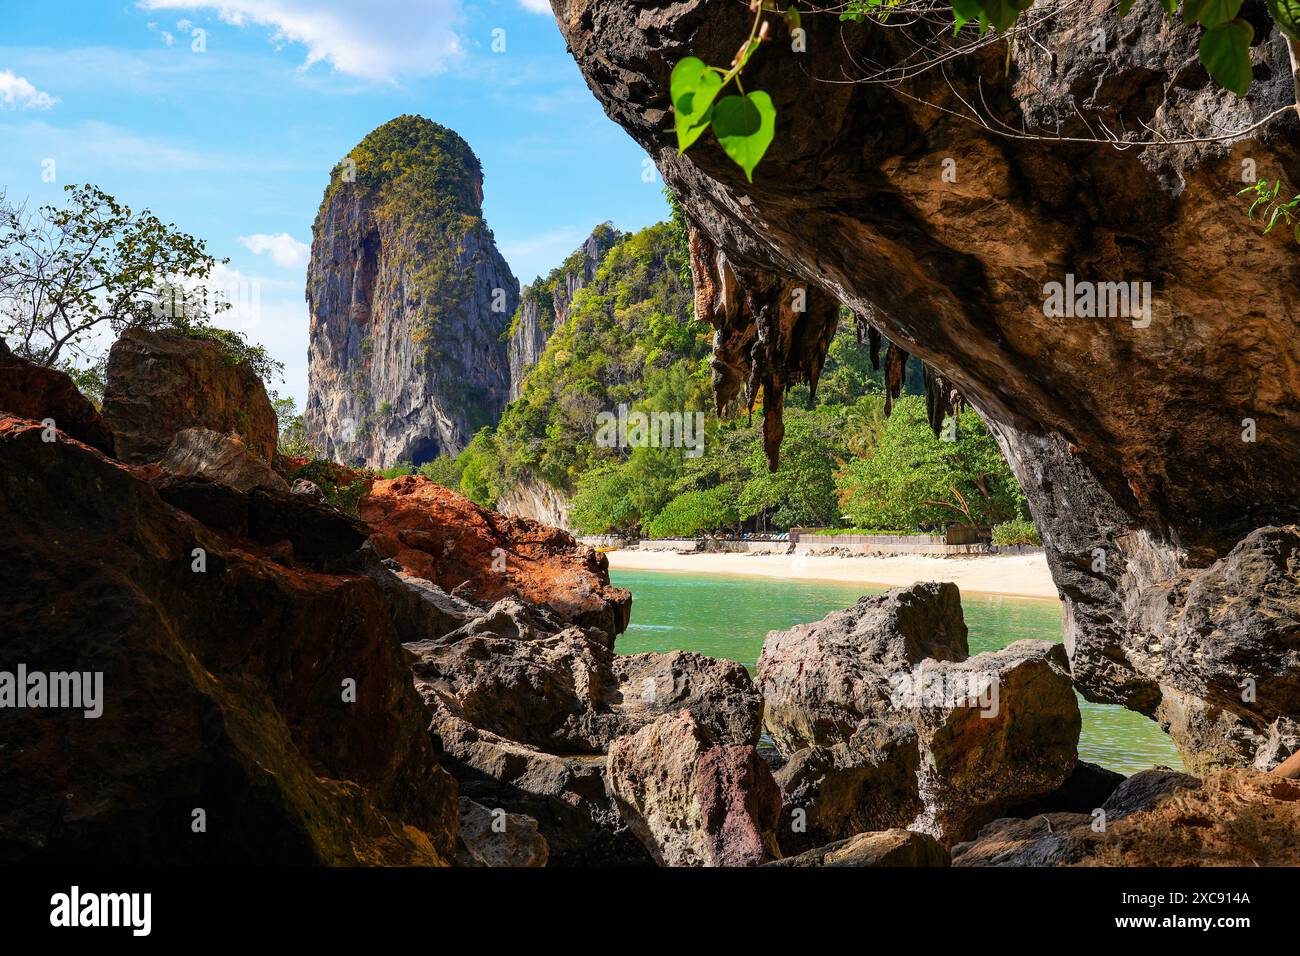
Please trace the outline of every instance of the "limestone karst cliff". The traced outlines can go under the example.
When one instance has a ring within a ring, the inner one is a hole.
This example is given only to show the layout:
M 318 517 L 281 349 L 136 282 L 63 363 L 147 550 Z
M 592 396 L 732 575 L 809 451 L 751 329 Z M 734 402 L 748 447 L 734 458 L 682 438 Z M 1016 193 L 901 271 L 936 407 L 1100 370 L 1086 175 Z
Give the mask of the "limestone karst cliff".
M 503 334 L 518 306 L 519 287 L 482 216 L 483 178 L 480 163 L 460 135 L 419 116 L 401 116 L 373 131 L 334 168 L 314 225 L 306 294 L 310 309 L 309 394 L 305 417 L 310 436 L 326 458 L 373 467 L 425 462 L 442 454 L 458 454 L 479 428 L 496 423 L 506 402 L 511 377 Z
M 700 237 L 696 276 L 717 278 L 701 312 L 719 328 L 721 381 L 757 379 L 776 388 L 816 374 L 825 340 L 818 329 L 792 325 L 770 297 L 797 282 L 843 303 L 955 384 L 990 420 L 1029 498 L 1066 611 L 1065 630 L 1075 685 L 1090 699 L 1124 704 L 1164 724 L 1193 766 L 1276 763 L 1300 747 L 1300 537 L 1300 341 L 1295 334 L 1300 257 L 1286 235 L 1262 235 L 1236 194 L 1252 169 L 1294 195 L 1300 182 L 1300 143 L 1286 42 L 1258 4 L 1242 8 L 1255 27 L 1254 84 L 1244 98 L 1218 88 L 1197 60 L 1198 31 L 1141 4 L 1121 18 L 1109 1 L 1038 2 L 1031 21 L 1009 38 L 964 51 L 925 16 L 908 23 L 844 25 L 833 13 L 805 12 L 806 54 L 783 41 L 766 44 L 746 66 L 745 88 L 768 91 L 778 112 L 776 137 L 751 183 L 708 136 L 679 156 L 668 83 L 675 62 L 688 55 L 727 64 L 751 27 L 748 6 L 713 0 L 551 0 L 568 46 L 607 113 L 649 151 Z M 1151 317 L 1061 318 L 1045 307 L 1047 285 L 1072 277 L 1095 283 L 1149 283 Z M 1136 143 L 1123 151 L 1101 141 L 1102 128 Z M 1105 37 L 1104 57 L 1088 41 Z M 751 340 L 763 348 L 727 348 Z
M 511 379 L 509 397 L 512 401 L 520 396 L 523 381 L 531 368 L 537 364 L 551 335 L 562 324 L 576 292 L 594 280 L 601 260 L 607 251 L 618 241 L 620 234 L 608 222 L 597 226 L 580 247 L 548 275 L 525 287 L 521 295 L 520 304 L 510 327 L 508 354 Z

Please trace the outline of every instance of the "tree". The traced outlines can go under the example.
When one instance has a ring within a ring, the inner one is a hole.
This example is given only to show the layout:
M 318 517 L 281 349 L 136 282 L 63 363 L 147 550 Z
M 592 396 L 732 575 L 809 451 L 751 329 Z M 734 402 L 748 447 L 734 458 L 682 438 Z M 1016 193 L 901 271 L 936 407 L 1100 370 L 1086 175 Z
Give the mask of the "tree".
M 786 427 L 779 470 L 772 472 L 766 468 L 766 455 L 760 436 L 755 436 L 750 448 L 749 461 L 751 476 L 744 484 L 740 496 L 741 511 L 746 516 L 763 515 L 772 526 L 784 529 L 796 526 L 830 526 L 838 522 L 840 512 L 834 474 L 849 454 L 844 441 L 846 414 L 842 411 L 805 412 L 789 409 L 785 418 Z
M 485 427 L 477 432 L 467 447 L 461 453 L 455 462 L 461 473 L 459 485 L 460 492 L 484 508 L 494 508 L 504 489 L 504 483 L 499 455 L 491 428 Z
M 87 346 L 98 331 L 109 330 L 116 335 L 132 327 L 205 329 L 208 318 L 229 305 L 212 301 L 206 283 L 218 261 L 207 253 L 205 243 L 164 223 L 147 210 L 137 214 L 95 186 L 65 186 L 70 202 L 65 208 L 45 205 L 34 216 L 0 198 L 0 330 L 17 354 L 39 364 L 58 368 L 74 356 L 88 357 Z
M 465 467 L 459 457 L 454 458 L 447 455 L 441 455 L 436 458 L 420 466 L 418 470 L 420 475 L 444 487 L 455 490 L 460 488 Z
M 290 457 L 300 457 L 314 460 L 320 457 L 320 453 L 312 444 L 308 438 L 303 416 L 298 413 L 295 400 L 290 396 L 281 398 L 273 392 L 271 396 L 271 403 L 278 420 L 278 437 L 277 450 L 280 455 Z
M 888 528 L 941 527 L 954 521 L 967 525 L 985 525 L 1024 515 L 1024 498 L 988 427 L 973 409 L 965 409 L 956 419 L 946 419 L 944 432 L 937 441 L 929 425 L 923 399 L 906 395 L 898 401 L 877 445 L 869 457 L 852 461 L 837 477 L 843 508 L 855 525 L 864 528 Z

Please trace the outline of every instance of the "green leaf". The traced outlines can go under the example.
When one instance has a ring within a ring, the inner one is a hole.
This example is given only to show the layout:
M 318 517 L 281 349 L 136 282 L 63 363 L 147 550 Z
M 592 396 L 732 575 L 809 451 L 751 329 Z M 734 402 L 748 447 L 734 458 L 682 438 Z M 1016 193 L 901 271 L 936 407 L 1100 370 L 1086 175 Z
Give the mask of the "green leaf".
M 1183 10 L 1184 22 L 1188 24 L 1199 23 L 1208 28 L 1213 28 L 1236 18 L 1244 0 L 1185 0 Z
M 1001 34 L 1009 30 L 1015 23 L 1021 12 L 1030 8 L 1034 0 L 982 0 L 982 7 L 989 23 Z
M 1135 0 L 1121 0 L 1119 7 L 1119 15 L 1122 19 L 1131 10 L 1134 4 Z
M 752 173 L 774 139 L 776 111 L 769 95 L 762 91 L 754 91 L 745 96 L 728 96 L 719 101 L 713 109 L 712 124 L 715 135 L 727 155 L 745 171 L 748 179 L 752 183 Z
M 791 4 L 783 15 L 787 26 L 790 31 L 800 29 L 802 21 L 800 12 Z
M 1168 16 L 1172 18 L 1176 12 L 1178 3 L 1178 0 L 1160 0 L 1160 4 Z
M 1253 27 L 1244 20 L 1236 19 L 1204 31 L 1199 48 L 1199 57 L 1212 77 L 1222 86 L 1240 96 L 1244 96 L 1248 90 L 1253 78 L 1250 60 L 1250 45 L 1254 35 Z
M 677 63 L 672 72 L 670 83 L 670 94 L 674 105 L 675 125 L 680 154 L 696 141 L 708 126 L 713 103 L 722 87 L 722 77 L 697 57 L 687 57 Z
M 966 23 L 977 20 L 982 16 L 983 10 L 980 0 L 952 0 L 952 6 L 955 22 L 954 34 L 960 30 Z
M 1273 18 L 1285 35 L 1294 41 L 1300 42 L 1300 0 L 1267 0 L 1268 9 Z

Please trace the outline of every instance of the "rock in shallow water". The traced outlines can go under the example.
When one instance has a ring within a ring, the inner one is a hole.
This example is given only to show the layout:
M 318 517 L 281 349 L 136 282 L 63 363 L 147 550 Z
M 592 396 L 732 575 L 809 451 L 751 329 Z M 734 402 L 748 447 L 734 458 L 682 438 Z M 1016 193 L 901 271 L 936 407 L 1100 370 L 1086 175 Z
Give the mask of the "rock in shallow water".
M 780 839 L 793 849 L 804 849 L 861 832 L 906 824 L 950 844 L 970 835 L 1009 805 L 1055 791 L 1075 767 L 1081 721 L 1062 646 L 1044 641 L 1018 641 L 998 652 L 967 657 L 966 629 L 955 584 L 927 583 L 863 598 L 852 608 L 816 622 L 769 634 L 758 664 L 758 686 L 765 699 L 765 726 L 790 760 L 780 771 L 787 811 Z M 805 830 L 794 830 L 801 809 Z

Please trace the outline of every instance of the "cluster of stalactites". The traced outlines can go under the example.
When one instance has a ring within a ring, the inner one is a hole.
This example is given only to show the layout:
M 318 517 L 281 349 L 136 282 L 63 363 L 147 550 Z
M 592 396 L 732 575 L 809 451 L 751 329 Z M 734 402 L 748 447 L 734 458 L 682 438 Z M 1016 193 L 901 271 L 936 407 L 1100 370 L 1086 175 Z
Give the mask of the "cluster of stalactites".
M 923 369 L 927 416 L 930 425 L 936 437 L 940 436 L 945 418 L 958 415 L 963 402 L 961 392 L 938 371 L 923 362 Z M 884 360 L 885 406 L 886 417 L 892 413 L 893 401 L 902 395 L 909 353 L 894 342 L 888 341 Z M 860 316 L 855 316 L 856 328 L 859 343 L 867 340 L 872 368 L 878 372 L 881 368 L 880 350 L 882 343 L 882 333 Z
M 785 390 L 793 384 L 807 383 L 814 398 L 824 361 L 839 320 L 839 302 L 819 288 L 794 277 L 743 267 L 729 260 L 701 230 L 690 229 L 690 254 L 697 317 L 715 328 L 711 364 L 714 393 L 719 414 L 741 397 L 751 413 L 762 390 L 764 446 L 770 470 L 776 470 L 784 434 L 783 411 Z
M 793 276 L 744 267 L 730 260 L 703 231 L 691 227 L 689 245 L 697 318 L 713 326 L 712 385 L 719 415 L 740 398 L 751 413 L 762 390 L 764 446 L 770 470 L 777 470 L 784 432 L 783 411 L 785 390 L 792 385 L 806 382 L 815 401 L 818 381 L 841 314 L 838 301 L 820 288 Z M 925 366 L 926 403 L 929 421 L 937 437 L 948 413 L 956 414 L 962 400 L 957 390 L 936 371 Z M 908 353 L 897 344 L 889 341 L 884 360 L 887 416 L 903 390 Z M 869 339 L 872 366 L 879 371 L 882 336 L 876 328 L 856 316 L 858 340 Z

